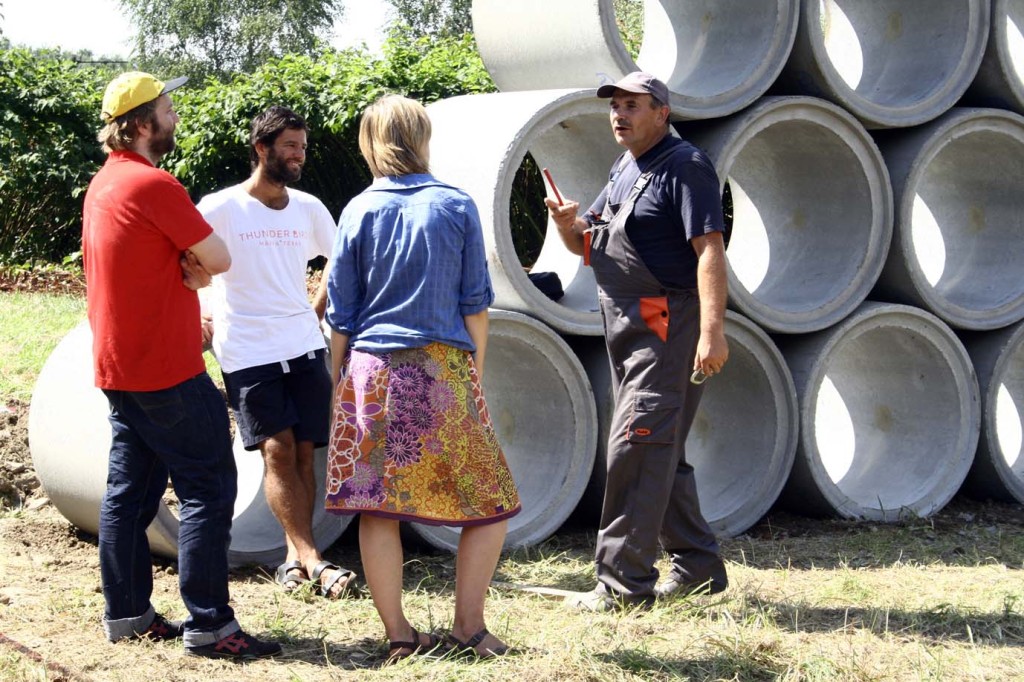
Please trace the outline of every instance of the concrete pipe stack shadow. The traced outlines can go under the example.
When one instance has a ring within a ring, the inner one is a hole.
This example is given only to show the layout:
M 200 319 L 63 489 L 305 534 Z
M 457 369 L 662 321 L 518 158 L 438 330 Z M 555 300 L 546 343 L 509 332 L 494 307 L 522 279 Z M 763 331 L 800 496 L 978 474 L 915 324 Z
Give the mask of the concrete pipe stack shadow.
M 83 321 L 63 339 L 47 360 L 34 387 L 29 418 L 30 449 L 37 476 L 55 506 L 71 523 L 91 533 L 98 533 L 100 508 L 105 490 L 111 435 L 107 417 L 109 410 L 107 399 L 94 385 L 91 350 L 92 335 L 87 321 Z M 237 437 L 233 445 L 239 479 L 228 557 L 232 567 L 256 563 L 272 566 L 282 562 L 287 552 L 283 531 L 267 505 L 262 486 L 263 462 L 258 452 L 246 452 Z M 325 513 L 323 505 L 324 477 L 326 469 L 326 448 L 317 448 L 316 453 L 317 487 L 320 497 L 314 509 L 314 540 L 321 551 L 330 546 L 347 527 L 351 517 L 338 517 Z M 157 517 L 147 531 L 152 553 L 176 559 L 178 548 L 178 518 L 166 499 L 158 509 Z

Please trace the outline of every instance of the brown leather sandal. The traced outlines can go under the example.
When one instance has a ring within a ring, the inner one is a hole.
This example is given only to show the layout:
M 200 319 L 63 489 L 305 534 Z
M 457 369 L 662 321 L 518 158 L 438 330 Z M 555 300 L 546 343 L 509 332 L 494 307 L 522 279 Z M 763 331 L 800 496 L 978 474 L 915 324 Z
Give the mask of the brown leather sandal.
M 415 655 L 429 654 L 435 652 L 440 653 L 441 638 L 437 635 L 432 633 L 424 633 L 428 640 L 425 644 L 420 642 L 420 633 L 414 628 L 412 628 L 412 637 L 411 641 L 389 641 L 389 654 L 387 658 L 387 664 L 392 664 Z M 404 649 L 408 649 L 408 653 L 397 653 Z
M 486 649 L 484 653 L 479 652 L 476 647 L 490 634 L 488 630 L 484 628 L 465 641 L 461 641 L 451 634 L 447 635 L 447 641 L 453 651 L 462 655 L 473 655 L 482 659 L 487 659 L 507 655 L 511 649 L 507 646 L 503 645 L 494 649 Z

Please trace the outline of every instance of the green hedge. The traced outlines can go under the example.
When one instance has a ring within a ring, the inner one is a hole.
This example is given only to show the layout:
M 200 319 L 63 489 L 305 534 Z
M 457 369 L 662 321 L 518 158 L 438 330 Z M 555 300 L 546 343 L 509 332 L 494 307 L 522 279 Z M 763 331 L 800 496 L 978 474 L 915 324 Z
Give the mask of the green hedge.
M 347 201 L 371 180 L 357 145 L 358 118 L 365 106 L 384 93 L 401 93 L 427 103 L 460 94 L 495 90 L 469 35 L 458 39 L 412 40 L 402 33 L 393 33 L 379 59 L 362 50 L 329 51 L 316 58 L 289 56 L 269 62 L 253 74 L 240 74 L 228 83 L 191 84 L 174 95 L 180 118 L 177 149 L 162 164 L 182 181 L 194 198 L 244 179 L 249 174 L 248 133 L 250 118 L 272 104 L 286 105 L 305 117 L 311 127 L 309 156 L 299 187 L 321 198 L 336 218 Z M 102 89 L 110 76 L 49 55 L 19 50 L 0 50 L 0 237 L 0 263 L 17 264 L 33 261 L 57 262 L 79 249 L 82 197 L 90 179 L 105 158 L 95 139 Z

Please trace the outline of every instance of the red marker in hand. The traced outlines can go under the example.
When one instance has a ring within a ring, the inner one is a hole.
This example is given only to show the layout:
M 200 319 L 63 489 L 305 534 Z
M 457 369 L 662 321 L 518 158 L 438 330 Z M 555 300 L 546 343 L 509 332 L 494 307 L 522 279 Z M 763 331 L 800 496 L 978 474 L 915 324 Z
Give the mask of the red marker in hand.
M 543 167 L 542 172 L 550 186 L 560 206 L 565 204 L 564 203 L 561 196 L 556 186 L 548 169 Z

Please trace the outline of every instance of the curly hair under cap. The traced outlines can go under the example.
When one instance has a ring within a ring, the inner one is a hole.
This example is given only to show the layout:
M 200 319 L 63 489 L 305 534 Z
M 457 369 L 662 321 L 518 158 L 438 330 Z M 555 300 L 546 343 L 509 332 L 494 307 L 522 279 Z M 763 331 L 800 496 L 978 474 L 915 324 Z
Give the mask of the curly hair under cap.
M 155 118 L 158 99 L 140 105 L 109 122 L 98 132 L 97 139 L 101 144 L 104 152 L 131 150 L 137 139 L 140 126 L 152 122 Z
M 359 134 L 359 148 L 374 178 L 429 173 L 428 146 L 431 135 L 431 122 L 423 105 L 416 101 L 399 95 L 386 95 L 367 107 L 361 118 Z

